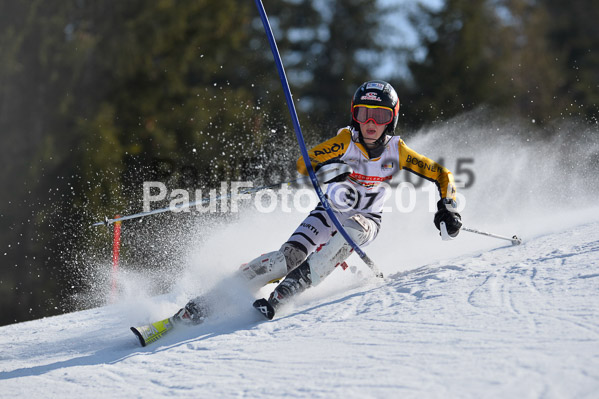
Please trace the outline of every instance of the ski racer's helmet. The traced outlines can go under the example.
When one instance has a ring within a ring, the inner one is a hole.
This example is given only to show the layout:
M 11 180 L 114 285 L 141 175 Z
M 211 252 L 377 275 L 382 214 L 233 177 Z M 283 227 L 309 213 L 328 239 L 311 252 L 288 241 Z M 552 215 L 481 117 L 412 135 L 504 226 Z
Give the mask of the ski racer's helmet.
M 364 83 L 357 89 L 353 97 L 351 108 L 351 116 L 352 114 L 351 126 L 360 133 L 360 123 L 364 123 L 371 119 L 377 124 L 381 125 L 386 124 L 385 134 L 393 135 L 397 124 L 400 105 L 397 93 L 389 83 L 381 80 L 373 80 Z

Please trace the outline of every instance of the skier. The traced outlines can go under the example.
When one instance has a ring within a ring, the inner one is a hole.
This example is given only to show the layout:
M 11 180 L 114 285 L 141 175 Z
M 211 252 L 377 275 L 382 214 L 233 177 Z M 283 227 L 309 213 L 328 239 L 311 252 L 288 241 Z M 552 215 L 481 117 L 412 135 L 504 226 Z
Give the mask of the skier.
M 310 163 L 317 173 L 329 172 L 338 173 L 328 180 L 327 196 L 337 217 L 350 237 L 360 246 L 365 246 L 374 240 L 380 228 L 383 204 L 389 180 L 402 168 L 435 183 L 441 193 L 433 223 L 439 230 L 441 222 L 445 222 L 448 234 L 453 237 L 457 236 L 461 227 L 461 217 L 456 211 L 454 178 L 450 171 L 406 146 L 403 140 L 394 134 L 398 119 L 399 101 L 395 90 L 389 83 L 379 80 L 362 83 L 355 93 L 351 105 L 351 125 L 339 130 L 336 136 L 309 150 Z M 322 205 L 318 204 L 283 245 L 278 250 L 260 256 L 240 268 L 240 273 L 252 289 L 257 290 L 270 282 L 284 279 L 274 290 L 268 299 L 259 299 L 253 305 L 268 318 L 272 319 L 277 308 L 311 286 L 316 286 L 350 255 L 352 249 L 335 227 Z M 192 300 L 174 316 L 174 320 L 192 324 L 200 324 L 210 311 L 205 298 L 199 297 Z M 303 158 L 297 161 L 297 170 L 304 175 L 308 174 Z

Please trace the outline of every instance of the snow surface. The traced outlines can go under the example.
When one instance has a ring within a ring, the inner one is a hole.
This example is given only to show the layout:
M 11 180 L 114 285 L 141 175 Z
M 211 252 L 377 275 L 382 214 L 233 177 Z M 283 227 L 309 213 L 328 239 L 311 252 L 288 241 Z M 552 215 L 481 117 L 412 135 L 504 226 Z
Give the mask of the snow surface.
M 266 321 L 246 303 L 239 311 L 201 326 L 176 331 L 143 349 L 128 329 L 128 321 L 122 317 L 125 305 L 114 305 L 0 328 L 0 391 L 3 397 L 139 397 L 146 396 L 197 397 L 427 397 L 593 398 L 599 391 L 599 221 L 531 239 L 520 247 L 502 246 L 475 256 L 460 257 L 388 276 L 384 281 L 365 280 L 348 271 L 335 271 L 344 284 L 310 292 L 273 321 Z
M 301 295 L 294 304 L 282 309 L 273 321 L 267 321 L 251 307 L 253 297 L 238 287 L 219 288 L 235 268 L 258 254 L 277 249 L 306 214 L 300 212 L 263 214 L 248 211 L 231 223 L 217 229 L 198 226 L 198 236 L 209 237 L 191 244 L 184 271 L 170 293 L 158 297 L 148 291 L 147 276 L 132 273 L 120 275 L 121 297 L 112 305 L 28 322 L 0 327 L 0 392 L 2 397 L 240 397 L 379 398 L 383 397 L 488 398 L 599 398 L 599 208 L 595 207 L 597 187 L 588 184 L 559 159 L 554 141 L 541 148 L 527 149 L 525 140 L 480 137 L 472 130 L 457 144 L 450 129 L 421 136 L 408 143 L 417 150 L 445 148 L 450 153 L 475 156 L 477 184 L 467 192 L 468 205 L 462 213 L 466 226 L 505 235 L 519 234 L 525 241 L 522 246 L 463 232 L 454 241 L 442 242 L 432 224 L 429 195 L 418 190 L 418 205 L 410 212 L 386 213 L 378 240 L 364 249 L 386 275 L 385 281 L 374 279 L 355 254 L 348 260 L 352 270 L 336 270 L 325 282 Z M 211 289 L 222 290 L 221 314 L 202 325 L 176 330 L 144 349 L 128 328 L 170 316 L 194 294 Z M 585 148 L 571 150 L 583 160 Z M 274 287 L 264 287 L 265 296 Z

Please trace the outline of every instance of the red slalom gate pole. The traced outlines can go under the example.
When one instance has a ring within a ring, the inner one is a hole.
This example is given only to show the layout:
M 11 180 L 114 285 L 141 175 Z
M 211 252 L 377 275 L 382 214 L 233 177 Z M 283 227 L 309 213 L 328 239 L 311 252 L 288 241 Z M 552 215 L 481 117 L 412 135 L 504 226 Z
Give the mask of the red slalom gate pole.
M 114 303 L 116 299 L 117 283 L 119 264 L 120 251 L 121 235 L 121 221 L 114 222 L 113 238 L 113 242 L 112 263 L 113 264 L 112 271 L 112 276 L 111 299 Z M 117 218 L 121 216 L 117 215 L 114 217 Z

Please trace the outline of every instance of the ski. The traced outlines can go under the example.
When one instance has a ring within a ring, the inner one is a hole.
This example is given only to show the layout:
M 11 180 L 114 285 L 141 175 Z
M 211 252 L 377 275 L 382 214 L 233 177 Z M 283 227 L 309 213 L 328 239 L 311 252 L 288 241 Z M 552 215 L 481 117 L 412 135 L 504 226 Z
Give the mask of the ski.
M 259 311 L 262 314 L 269 320 L 272 320 L 275 314 L 275 310 L 273 306 L 266 299 L 262 298 L 257 300 L 253 303 L 253 307 Z
M 156 322 L 141 326 L 134 327 L 130 327 L 131 330 L 139 340 L 142 347 L 154 342 L 161 338 L 178 324 L 182 323 L 178 317 L 178 315 L 186 308 L 182 309 L 173 316 Z M 265 298 L 256 300 L 252 305 L 256 309 L 268 319 L 273 320 L 275 313 L 275 308 Z M 204 321 L 204 317 L 198 322 L 192 324 L 199 324 Z M 183 318 L 189 318 L 189 316 L 183 316 Z
M 169 331 L 173 329 L 175 324 L 173 317 L 171 317 L 166 319 L 152 323 L 147 325 L 136 327 L 130 327 L 131 331 L 136 335 L 140 342 L 143 348 L 150 343 L 154 342 L 160 338 L 164 335 Z

